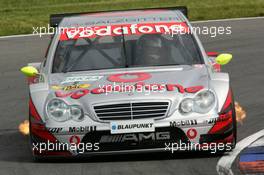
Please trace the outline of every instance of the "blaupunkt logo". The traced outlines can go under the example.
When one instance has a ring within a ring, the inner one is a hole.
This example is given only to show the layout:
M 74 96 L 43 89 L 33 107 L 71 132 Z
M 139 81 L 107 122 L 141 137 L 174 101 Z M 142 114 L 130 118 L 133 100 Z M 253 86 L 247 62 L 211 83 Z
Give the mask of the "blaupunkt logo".
M 116 130 L 117 128 L 117 124 L 116 123 L 112 123 L 112 127 L 111 125 L 112 130 Z

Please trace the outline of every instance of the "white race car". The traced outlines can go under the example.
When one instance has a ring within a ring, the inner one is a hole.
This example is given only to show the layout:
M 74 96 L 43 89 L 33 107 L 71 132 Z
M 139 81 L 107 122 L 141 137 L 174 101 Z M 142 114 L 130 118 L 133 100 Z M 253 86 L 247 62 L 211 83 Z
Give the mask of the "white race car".
M 219 71 L 220 66 L 228 63 L 233 57 L 229 54 L 207 54 L 196 34 L 191 32 L 191 25 L 186 17 L 187 9 L 183 7 L 176 8 L 152 9 L 75 14 L 51 15 L 51 25 L 57 27 L 58 31 L 53 37 L 45 60 L 41 63 L 31 63 L 20 70 L 28 77 L 30 94 L 29 109 L 30 135 L 34 157 L 69 156 L 158 151 L 170 150 L 177 145 L 186 144 L 193 149 L 214 145 L 224 144 L 224 150 L 230 150 L 236 146 L 236 119 L 233 98 L 228 74 Z

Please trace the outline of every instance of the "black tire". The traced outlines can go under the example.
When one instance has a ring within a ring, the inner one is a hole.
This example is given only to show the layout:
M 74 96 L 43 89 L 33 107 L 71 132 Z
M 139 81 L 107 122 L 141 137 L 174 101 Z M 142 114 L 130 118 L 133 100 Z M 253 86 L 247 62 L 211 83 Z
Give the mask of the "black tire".
M 35 162 L 39 162 L 43 161 L 43 157 L 38 156 L 33 153 L 33 145 L 32 147 L 34 140 L 32 139 L 31 126 L 31 121 L 30 112 L 29 114 L 29 118 L 28 116 L 29 122 L 29 144 L 30 150 L 32 154 L 32 160 Z
M 35 160 L 35 156 L 32 149 L 33 149 L 32 144 L 33 146 L 33 142 L 31 130 L 31 122 L 30 109 L 29 110 L 29 115 L 28 119 L 29 123 L 29 147 L 32 154 L 32 158 L 34 162 Z
M 236 118 L 235 103 L 234 98 L 232 90 L 231 89 L 232 97 L 232 115 L 233 113 L 232 118 L 233 132 L 233 142 L 231 147 L 233 148 L 231 149 L 234 149 L 236 145 L 237 141 L 237 125 Z

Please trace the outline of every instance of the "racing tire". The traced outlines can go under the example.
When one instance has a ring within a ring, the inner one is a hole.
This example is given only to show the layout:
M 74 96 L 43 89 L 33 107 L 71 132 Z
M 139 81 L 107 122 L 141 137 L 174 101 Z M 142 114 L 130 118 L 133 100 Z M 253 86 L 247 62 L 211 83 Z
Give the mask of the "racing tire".
M 236 114 L 235 105 L 234 96 L 232 91 L 231 89 L 232 97 L 232 115 L 233 113 L 232 118 L 232 123 L 233 127 L 232 128 L 233 138 L 233 142 L 231 146 L 233 150 L 236 146 L 237 140 L 237 129 Z

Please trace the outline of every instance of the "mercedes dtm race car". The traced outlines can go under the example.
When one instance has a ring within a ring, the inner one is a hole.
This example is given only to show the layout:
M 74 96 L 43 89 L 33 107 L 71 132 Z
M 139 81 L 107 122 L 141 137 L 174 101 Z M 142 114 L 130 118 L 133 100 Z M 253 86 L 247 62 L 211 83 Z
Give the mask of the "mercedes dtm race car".
M 186 150 L 208 147 L 222 143 L 225 151 L 234 148 L 236 141 L 236 123 L 233 98 L 228 74 L 220 72 L 220 66 L 226 64 L 232 59 L 232 55 L 228 54 L 206 53 L 196 34 L 192 32 L 192 28 L 187 18 L 187 9 L 183 7 L 173 8 L 102 12 L 79 14 L 63 14 L 51 16 L 51 26 L 56 26 L 57 31 L 53 36 L 45 60 L 41 63 L 31 63 L 20 70 L 28 77 L 30 94 L 29 107 L 30 135 L 34 157 L 91 155 L 105 153 L 121 153 L 178 150 L 184 144 Z

